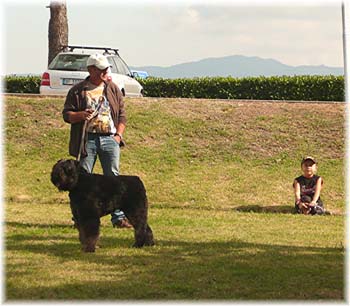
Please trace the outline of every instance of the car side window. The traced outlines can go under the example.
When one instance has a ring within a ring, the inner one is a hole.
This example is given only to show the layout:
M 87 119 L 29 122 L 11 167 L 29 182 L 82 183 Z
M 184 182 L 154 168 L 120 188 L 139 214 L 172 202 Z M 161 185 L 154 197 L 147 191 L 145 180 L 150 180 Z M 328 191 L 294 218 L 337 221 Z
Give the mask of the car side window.
M 130 75 L 130 72 L 126 64 L 123 62 L 119 56 L 113 56 L 113 58 L 115 62 L 117 67 L 117 71 L 118 71 L 117 73 L 125 75 Z
M 110 62 L 111 68 L 111 72 L 114 73 L 118 73 L 118 71 L 115 63 L 112 57 L 107 57 L 109 64 Z

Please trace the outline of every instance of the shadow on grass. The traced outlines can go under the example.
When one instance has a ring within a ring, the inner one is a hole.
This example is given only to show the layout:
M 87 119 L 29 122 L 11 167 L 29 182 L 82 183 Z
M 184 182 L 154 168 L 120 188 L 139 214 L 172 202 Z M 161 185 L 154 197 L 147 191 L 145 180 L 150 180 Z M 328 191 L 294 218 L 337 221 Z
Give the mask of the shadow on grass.
M 241 206 L 234 208 L 235 211 L 244 212 L 264 213 L 272 213 L 291 214 L 295 214 L 295 210 L 294 207 L 288 205 L 274 206 L 270 206 L 250 205 L 243 205 L 245 206 Z
M 19 229 L 37 228 L 40 229 L 65 229 L 74 228 L 73 225 L 73 223 L 71 223 L 71 225 L 60 223 L 40 224 L 42 223 L 30 223 L 10 222 L 5 222 L 5 225 L 8 226 L 12 226 Z
M 10 234 L 6 240 L 6 249 L 14 254 L 24 254 L 33 260 L 37 256 L 53 256 L 59 263 L 70 266 L 74 271 L 74 263 L 84 267 L 85 273 L 75 278 L 71 276 L 66 280 L 64 267 L 56 266 L 55 270 L 63 270 L 56 275 L 63 275 L 62 280 L 54 285 L 28 283 L 23 287 L 15 279 L 40 279 L 41 273 L 50 273 L 52 267 L 43 267 L 34 260 L 29 262 L 27 269 L 10 262 L 6 263 L 6 290 L 7 300 L 150 300 L 254 300 L 274 299 L 279 300 L 344 300 L 343 286 L 344 248 L 302 247 L 298 246 L 251 243 L 233 239 L 229 241 L 190 241 L 158 239 L 156 246 L 139 249 L 131 249 L 133 234 L 128 238 L 122 237 L 127 231 L 118 236 L 118 232 L 106 233 L 101 237 L 101 248 L 93 254 L 85 254 L 81 252 L 77 236 L 72 232 L 68 235 L 55 231 L 51 224 L 46 226 L 54 231 L 49 244 L 46 237 L 21 234 Z M 26 224 L 30 227 L 46 227 L 42 224 Z M 297 285 L 302 283 L 308 284 L 304 287 Z M 20 225 L 12 221 L 11 226 Z M 56 224 L 57 229 L 64 225 Z
M 234 211 L 243 212 L 266 213 L 275 213 L 292 214 L 296 213 L 294 207 L 287 205 L 283 205 L 279 206 L 275 205 L 268 206 L 252 205 L 243 205 L 236 207 L 232 208 L 231 206 L 223 207 L 215 207 L 215 211 Z M 167 205 L 152 204 L 152 208 L 163 209 L 178 209 L 183 210 L 184 208 L 188 208 L 192 210 L 212 211 L 214 207 L 208 206 L 194 206 L 189 204 L 185 205 L 173 205 L 165 204 Z

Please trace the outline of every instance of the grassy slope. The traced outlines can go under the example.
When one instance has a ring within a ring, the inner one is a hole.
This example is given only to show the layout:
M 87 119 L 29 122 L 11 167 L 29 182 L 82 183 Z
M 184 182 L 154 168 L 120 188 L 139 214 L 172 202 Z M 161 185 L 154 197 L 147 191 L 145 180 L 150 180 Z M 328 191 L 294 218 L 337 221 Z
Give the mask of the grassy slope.
M 127 146 L 122 152 L 121 174 L 137 174 L 144 180 L 150 203 L 150 222 L 156 234 L 158 246 L 141 250 L 131 250 L 132 236 L 131 231 L 117 231 L 112 229 L 107 218 L 103 219 L 101 243 L 104 247 L 92 256 L 78 253 L 76 233 L 69 227 L 70 217 L 66 194 L 57 192 L 49 181 L 51 166 L 60 158 L 67 157 L 69 126 L 62 121 L 60 113 L 63 101 L 59 99 L 8 98 L 6 102 L 6 178 L 7 294 L 10 299 L 65 299 L 80 298 L 113 299 L 117 298 L 196 299 L 343 299 L 343 216 L 307 217 L 290 214 L 293 201 L 291 182 L 300 172 L 299 164 L 302 155 L 308 154 L 316 156 L 320 162 L 319 173 L 325 180 L 322 196 L 328 210 L 340 214 L 344 212 L 344 104 L 296 104 L 180 99 L 127 99 L 128 126 L 125 135 Z M 320 232 L 320 239 L 307 239 L 316 232 Z M 294 284 L 308 282 L 307 288 L 301 289 Z M 58 266 L 53 272 L 51 266 Z

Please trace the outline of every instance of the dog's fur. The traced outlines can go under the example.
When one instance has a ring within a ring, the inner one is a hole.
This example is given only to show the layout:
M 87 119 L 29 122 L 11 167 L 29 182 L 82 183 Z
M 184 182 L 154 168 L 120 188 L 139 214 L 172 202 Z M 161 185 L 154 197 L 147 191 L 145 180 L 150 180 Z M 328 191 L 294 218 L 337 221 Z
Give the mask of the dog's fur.
M 121 209 L 125 214 L 129 221 L 134 226 L 135 241 L 134 246 L 138 247 L 154 245 L 153 235 L 152 231 L 147 222 L 148 205 L 145 188 L 139 177 L 135 176 L 106 176 L 88 173 L 74 160 L 59 160 L 53 167 L 51 174 L 51 181 L 60 191 L 69 191 L 70 203 L 73 216 L 76 222 L 76 226 L 79 232 L 79 238 L 82 245 L 82 249 L 86 252 L 94 252 L 99 237 L 100 217 L 113 213 L 117 209 Z

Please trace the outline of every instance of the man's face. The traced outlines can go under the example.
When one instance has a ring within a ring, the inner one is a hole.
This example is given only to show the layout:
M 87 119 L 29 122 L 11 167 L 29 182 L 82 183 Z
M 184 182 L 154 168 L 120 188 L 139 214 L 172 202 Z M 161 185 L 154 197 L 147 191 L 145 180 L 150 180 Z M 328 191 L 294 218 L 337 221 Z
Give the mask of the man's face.
M 108 77 L 108 67 L 102 70 L 98 68 L 95 66 L 90 66 L 89 68 L 90 77 L 96 80 L 107 81 Z

